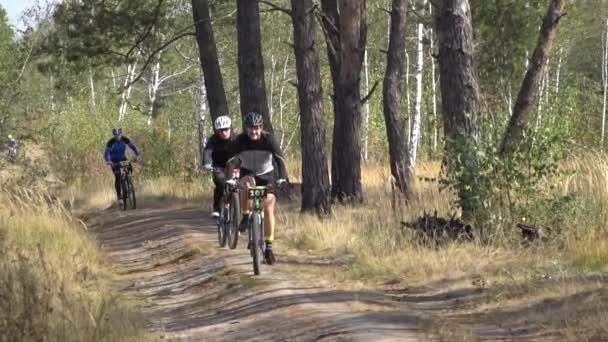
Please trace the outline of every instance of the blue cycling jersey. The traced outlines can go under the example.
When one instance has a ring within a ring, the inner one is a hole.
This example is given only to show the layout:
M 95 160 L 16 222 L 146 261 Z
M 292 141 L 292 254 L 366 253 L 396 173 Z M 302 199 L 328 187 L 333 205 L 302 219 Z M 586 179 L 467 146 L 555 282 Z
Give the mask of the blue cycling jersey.
M 105 161 L 118 162 L 126 159 L 126 148 L 127 146 L 134 152 L 136 156 L 139 156 L 139 151 L 135 144 L 130 141 L 127 137 L 123 136 L 119 141 L 114 137 L 110 139 L 106 145 L 104 155 Z

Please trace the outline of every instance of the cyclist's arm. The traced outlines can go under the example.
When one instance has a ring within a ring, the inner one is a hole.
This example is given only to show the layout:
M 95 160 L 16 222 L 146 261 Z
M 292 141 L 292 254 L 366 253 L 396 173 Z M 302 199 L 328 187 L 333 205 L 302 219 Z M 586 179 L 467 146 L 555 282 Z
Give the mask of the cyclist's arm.
M 230 145 L 230 153 L 231 157 L 229 159 L 226 164 L 226 179 L 233 179 L 233 172 L 234 168 L 240 165 L 240 154 L 244 149 L 245 147 L 242 140 L 239 135 Z
M 272 135 L 268 135 L 268 137 L 271 147 L 274 159 L 275 162 L 278 168 L 279 176 L 279 178 L 283 179 L 287 179 L 288 178 L 287 174 L 285 160 L 279 145 L 276 141 Z
M 202 164 L 203 168 L 206 165 L 212 165 L 212 155 L 215 144 L 213 137 L 211 137 L 207 142 L 203 150 L 203 155 Z
M 104 153 L 104 158 L 106 162 L 110 162 L 111 160 L 111 149 L 112 143 L 111 141 L 106 144 L 106 145 Z
M 123 139 L 127 146 L 132 150 L 134 154 L 138 157 L 140 156 L 140 152 L 136 145 L 126 137 L 123 137 Z

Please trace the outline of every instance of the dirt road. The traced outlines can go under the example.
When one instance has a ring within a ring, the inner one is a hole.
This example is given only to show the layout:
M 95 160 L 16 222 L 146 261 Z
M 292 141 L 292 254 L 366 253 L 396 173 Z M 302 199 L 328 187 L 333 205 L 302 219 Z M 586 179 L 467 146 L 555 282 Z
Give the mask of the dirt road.
M 251 260 L 242 244 L 234 251 L 217 248 L 215 228 L 211 219 L 205 217 L 200 209 L 141 209 L 125 212 L 110 208 L 87 221 L 114 263 L 119 274 L 118 286 L 128 294 L 142 299 L 145 303 L 144 314 L 149 328 L 163 338 L 188 341 L 392 341 L 429 340 L 428 329 L 431 323 L 428 317 L 413 310 L 404 309 L 403 304 L 384 293 L 327 288 L 294 280 L 289 273 L 278 271 L 273 267 L 264 266 L 262 276 L 252 276 Z

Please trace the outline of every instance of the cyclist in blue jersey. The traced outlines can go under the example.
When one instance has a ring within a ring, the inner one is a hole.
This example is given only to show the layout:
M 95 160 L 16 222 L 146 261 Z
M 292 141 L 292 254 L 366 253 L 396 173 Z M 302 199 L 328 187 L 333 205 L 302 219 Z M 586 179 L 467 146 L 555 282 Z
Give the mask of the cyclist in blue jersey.
M 107 143 L 105 148 L 104 157 L 107 164 L 111 166 L 115 179 L 115 187 L 118 205 L 122 205 L 120 181 L 120 162 L 127 160 L 126 153 L 126 148 L 129 147 L 134 153 L 139 161 L 140 157 L 140 151 L 130 139 L 122 135 L 122 128 L 113 128 L 112 131 L 113 136 Z
M 7 144 L 8 148 L 8 159 L 12 161 L 13 161 L 16 159 L 17 149 L 17 142 L 12 135 L 8 135 L 8 140 Z

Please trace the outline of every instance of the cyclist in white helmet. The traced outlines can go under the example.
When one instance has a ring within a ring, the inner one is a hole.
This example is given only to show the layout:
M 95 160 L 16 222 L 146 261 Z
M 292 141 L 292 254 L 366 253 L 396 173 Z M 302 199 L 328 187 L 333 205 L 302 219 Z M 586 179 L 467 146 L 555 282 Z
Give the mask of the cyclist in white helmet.
M 226 115 L 217 117 L 214 123 L 214 128 L 215 132 L 208 140 L 203 152 L 203 157 L 202 166 L 204 170 L 213 174 L 213 181 L 215 185 L 213 204 L 213 209 L 212 218 L 219 218 L 220 214 L 220 203 L 224 190 L 226 178 L 225 175 L 225 169 L 227 161 L 232 157 L 231 150 L 231 146 L 233 139 L 233 132 L 231 118 Z

